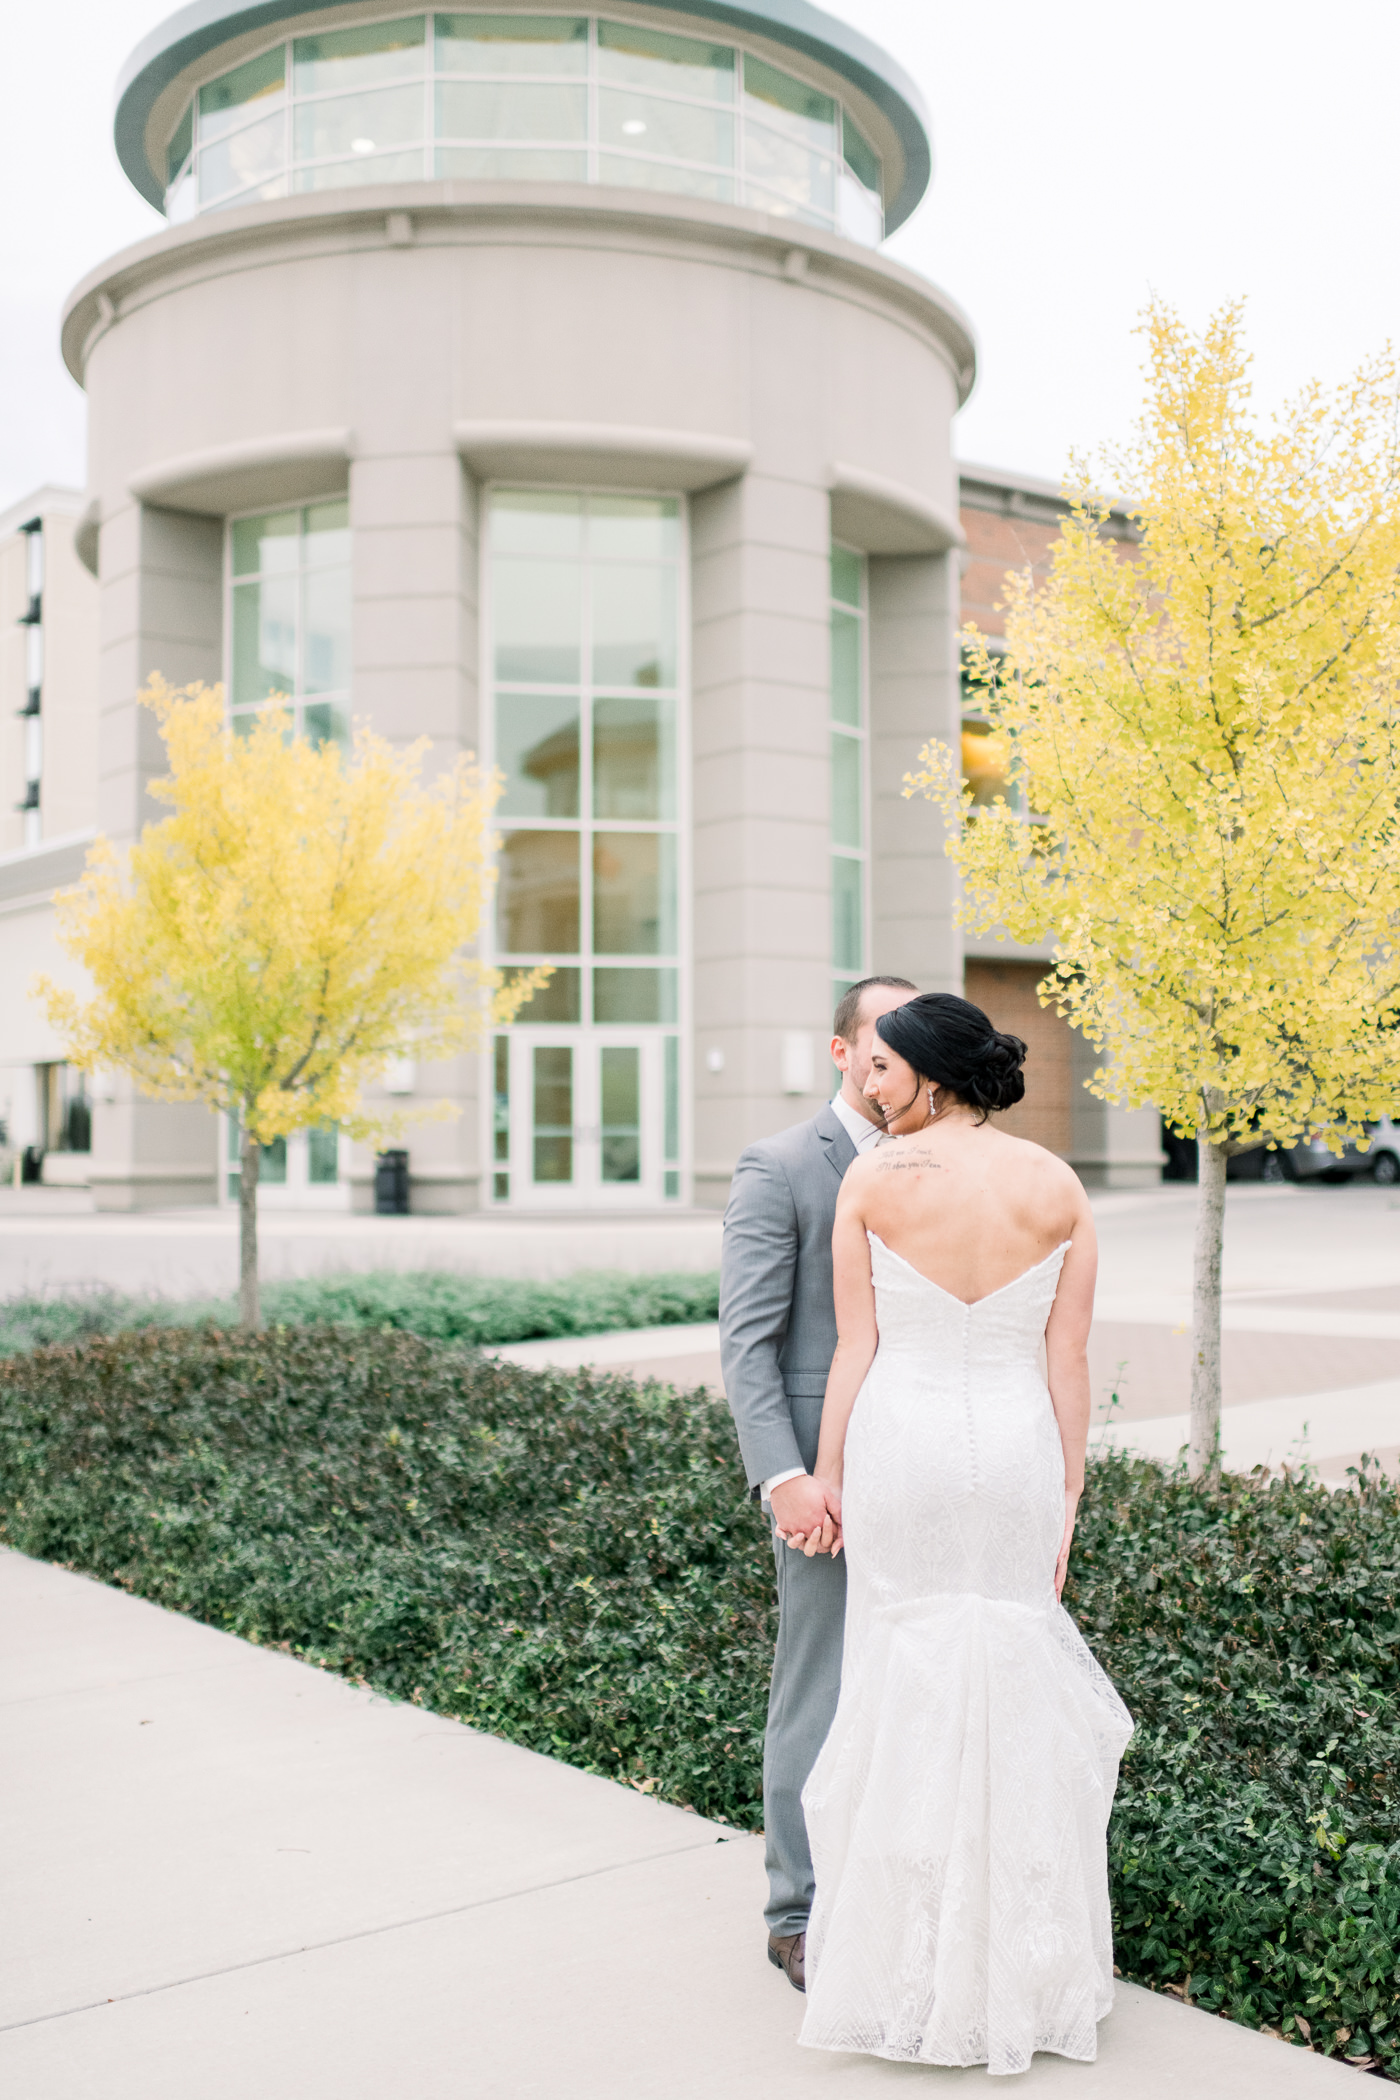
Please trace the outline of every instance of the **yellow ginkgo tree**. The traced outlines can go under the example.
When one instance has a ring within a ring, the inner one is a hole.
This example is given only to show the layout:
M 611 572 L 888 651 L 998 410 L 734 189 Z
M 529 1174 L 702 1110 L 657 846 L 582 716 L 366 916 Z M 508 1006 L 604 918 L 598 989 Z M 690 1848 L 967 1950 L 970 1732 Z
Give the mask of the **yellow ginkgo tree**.
M 255 1197 L 262 1148 L 296 1130 L 332 1123 L 354 1136 L 377 1138 L 403 1121 L 367 1111 L 361 1089 L 396 1056 L 438 1060 L 471 1046 L 489 1019 L 508 1019 L 536 985 L 524 976 L 507 991 L 470 954 L 489 892 L 490 819 L 497 786 L 464 759 L 424 786 L 422 744 L 401 753 L 362 729 L 347 762 L 337 747 L 292 735 L 290 716 L 270 709 L 244 737 L 227 727 L 221 688 L 172 689 L 156 678 L 142 696 L 159 718 L 170 769 L 150 790 L 172 813 L 145 828 L 123 864 L 108 841 L 96 841 L 80 884 L 57 899 L 60 944 L 86 968 L 94 991 L 87 999 L 40 978 L 34 986 L 76 1064 L 125 1070 L 150 1097 L 198 1102 L 237 1120 L 240 1136 L 240 1311 L 244 1325 L 260 1325 Z M 452 1114 L 448 1104 L 431 1104 L 415 1114 Z
M 1400 451 L 1395 360 L 1385 354 L 1331 394 L 1314 384 L 1265 428 L 1254 417 L 1240 307 L 1227 306 L 1198 338 L 1165 306 L 1144 315 L 1150 375 L 1135 444 L 1107 462 L 1108 478 L 1129 490 L 1139 541 L 1130 551 L 1111 539 L 1083 466 L 1047 579 L 1008 578 L 1005 655 L 994 661 L 970 634 L 983 709 L 1009 760 L 1013 792 L 978 808 L 950 750 L 931 743 L 907 789 L 928 793 L 953 820 L 948 850 L 962 873 L 966 920 L 1057 947 L 1040 992 L 1106 1055 L 1091 1085 L 1105 1099 L 1157 1106 L 1175 1130 L 1199 1138 L 1190 1465 L 1197 1476 L 1219 1466 L 1221 1264 L 1227 1155 L 1320 1132 L 1332 1141 L 1393 1106 L 1400 1081 Z

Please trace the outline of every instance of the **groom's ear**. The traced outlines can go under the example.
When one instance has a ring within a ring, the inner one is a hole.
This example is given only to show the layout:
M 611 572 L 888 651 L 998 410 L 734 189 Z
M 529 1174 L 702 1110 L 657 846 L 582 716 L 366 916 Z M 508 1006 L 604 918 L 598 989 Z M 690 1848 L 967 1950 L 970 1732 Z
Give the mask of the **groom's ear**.
M 839 1035 L 834 1035 L 831 1040 L 830 1051 L 831 1061 L 843 1074 L 849 1067 L 853 1046 Z

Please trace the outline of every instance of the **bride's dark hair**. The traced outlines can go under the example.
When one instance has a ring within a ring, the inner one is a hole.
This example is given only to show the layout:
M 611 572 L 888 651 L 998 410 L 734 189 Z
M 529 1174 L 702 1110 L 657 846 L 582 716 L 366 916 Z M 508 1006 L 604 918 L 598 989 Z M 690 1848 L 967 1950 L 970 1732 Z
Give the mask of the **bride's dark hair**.
M 913 1068 L 922 1081 L 947 1088 L 953 1095 L 979 1111 L 978 1121 L 985 1122 L 989 1113 L 1007 1109 L 1024 1098 L 1025 1086 L 1022 1069 L 1028 1045 L 1016 1035 L 997 1031 L 981 1008 L 952 994 L 926 993 L 877 1017 L 875 1027 L 880 1038 Z

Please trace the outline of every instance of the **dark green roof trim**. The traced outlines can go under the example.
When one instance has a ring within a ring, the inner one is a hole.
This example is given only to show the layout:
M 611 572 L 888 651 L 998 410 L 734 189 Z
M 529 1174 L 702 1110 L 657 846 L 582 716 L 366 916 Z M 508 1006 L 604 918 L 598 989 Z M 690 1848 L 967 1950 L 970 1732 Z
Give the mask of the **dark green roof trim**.
M 903 184 L 886 206 L 885 232 L 892 232 L 914 212 L 933 173 L 927 115 L 917 88 L 899 66 L 870 38 L 802 0 L 645 0 L 653 8 L 696 16 L 764 37 L 806 55 L 845 78 L 881 109 L 901 140 L 905 163 Z M 137 191 L 160 210 L 165 189 L 146 158 L 144 133 L 158 95 L 187 67 L 231 39 L 264 28 L 272 32 L 286 20 L 344 4 L 344 0 L 192 0 L 151 33 L 133 51 L 118 79 L 114 131 L 118 159 Z

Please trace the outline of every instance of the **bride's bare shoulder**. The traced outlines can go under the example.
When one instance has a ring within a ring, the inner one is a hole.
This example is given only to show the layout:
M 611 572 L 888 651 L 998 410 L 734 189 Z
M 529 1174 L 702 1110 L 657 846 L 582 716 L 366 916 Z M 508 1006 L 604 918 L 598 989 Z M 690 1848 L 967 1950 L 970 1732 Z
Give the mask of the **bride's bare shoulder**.
M 885 1138 L 879 1143 L 857 1157 L 848 1167 L 842 1181 L 841 1200 L 848 1204 L 863 1199 L 888 1180 L 893 1171 L 929 1165 L 912 1138 Z
M 1076 1201 L 1085 1197 L 1083 1184 L 1072 1166 L 1057 1154 L 1032 1141 L 999 1131 L 1001 1157 L 1005 1167 L 1019 1178 L 1029 1177 L 1040 1190 Z

